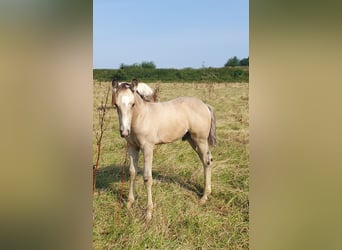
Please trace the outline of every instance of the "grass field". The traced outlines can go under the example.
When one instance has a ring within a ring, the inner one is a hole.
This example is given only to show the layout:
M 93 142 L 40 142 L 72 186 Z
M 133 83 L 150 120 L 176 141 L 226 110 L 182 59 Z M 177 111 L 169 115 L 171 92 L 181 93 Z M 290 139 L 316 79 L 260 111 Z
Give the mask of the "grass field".
M 96 190 L 93 197 L 93 243 L 94 249 L 249 249 L 249 204 L 248 200 L 249 182 L 248 155 L 249 132 L 248 113 L 248 83 L 207 84 L 177 83 L 160 83 L 159 101 L 169 100 L 179 96 L 196 96 L 215 108 L 218 144 L 211 149 L 213 157 L 212 178 L 212 195 L 205 205 L 200 205 L 198 201 L 203 190 L 203 172 L 202 165 L 197 156 L 188 143 L 180 141 L 171 144 L 155 146 L 153 169 L 153 182 L 152 191 L 154 206 L 153 219 L 148 223 L 143 222 L 147 197 L 141 174 L 143 157 L 140 153 L 138 177 L 136 183 L 136 190 L 137 200 L 132 210 L 128 210 L 125 205 L 128 193 L 128 164 L 125 168 L 125 179 L 123 193 L 123 203 L 120 209 L 120 193 L 122 189 L 122 183 L 121 179 L 122 167 L 125 163 L 125 140 L 119 136 L 117 113 L 114 109 L 109 109 L 105 121 L 105 130 L 103 138 Z M 98 128 L 98 109 L 110 84 L 95 82 L 93 90 L 94 94 L 94 131 Z M 93 161 L 95 162 L 97 149 L 94 135 L 93 150 Z M 151 82 L 150 86 L 154 87 L 157 85 Z

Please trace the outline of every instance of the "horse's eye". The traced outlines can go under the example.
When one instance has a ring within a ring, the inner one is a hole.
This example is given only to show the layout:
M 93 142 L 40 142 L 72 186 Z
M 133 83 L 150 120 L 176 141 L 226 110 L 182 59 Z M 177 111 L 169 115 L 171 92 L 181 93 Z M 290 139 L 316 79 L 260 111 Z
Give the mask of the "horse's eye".
M 132 106 L 133 108 L 135 105 L 135 103 L 133 103 Z

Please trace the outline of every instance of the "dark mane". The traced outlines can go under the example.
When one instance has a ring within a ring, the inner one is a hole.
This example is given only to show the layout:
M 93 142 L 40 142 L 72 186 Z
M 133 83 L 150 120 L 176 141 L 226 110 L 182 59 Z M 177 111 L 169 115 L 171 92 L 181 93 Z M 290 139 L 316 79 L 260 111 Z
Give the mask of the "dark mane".
M 154 93 L 150 96 L 145 96 L 141 94 L 137 91 L 135 92 L 141 97 L 143 101 L 148 102 L 157 102 L 156 96 L 155 94 L 155 90 Z

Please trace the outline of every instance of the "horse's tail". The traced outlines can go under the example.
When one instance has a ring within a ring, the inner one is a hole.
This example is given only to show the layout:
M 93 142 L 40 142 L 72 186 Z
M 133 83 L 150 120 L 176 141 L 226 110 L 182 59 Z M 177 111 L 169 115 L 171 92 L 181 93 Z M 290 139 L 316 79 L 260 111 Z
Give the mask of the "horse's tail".
M 215 146 L 217 141 L 216 140 L 216 120 L 213 108 L 209 105 L 207 104 L 209 110 L 211 115 L 211 123 L 210 130 L 208 138 L 208 141 L 209 145 L 214 146 Z

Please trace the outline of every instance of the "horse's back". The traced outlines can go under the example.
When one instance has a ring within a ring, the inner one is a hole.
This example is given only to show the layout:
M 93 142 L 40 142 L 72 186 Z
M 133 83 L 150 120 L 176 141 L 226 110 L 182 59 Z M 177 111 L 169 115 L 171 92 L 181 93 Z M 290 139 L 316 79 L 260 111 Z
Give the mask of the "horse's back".
M 210 129 L 211 115 L 207 105 L 201 100 L 195 97 L 179 97 L 169 102 L 174 105 L 179 115 L 183 115 L 187 123 L 188 123 L 189 131 L 193 133 L 202 133 L 207 134 Z
M 195 97 L 180 97 L 173 100 L 173 101 L 177 107 L 178 105 L 180 109 L 183 109 L 183 112 L 188 112 L 189 114 L 189 116 L 196 115 L 206 118 L 210 117 L 210 115 L 208 107 L 203 101 Z

